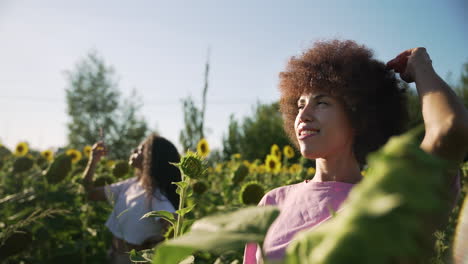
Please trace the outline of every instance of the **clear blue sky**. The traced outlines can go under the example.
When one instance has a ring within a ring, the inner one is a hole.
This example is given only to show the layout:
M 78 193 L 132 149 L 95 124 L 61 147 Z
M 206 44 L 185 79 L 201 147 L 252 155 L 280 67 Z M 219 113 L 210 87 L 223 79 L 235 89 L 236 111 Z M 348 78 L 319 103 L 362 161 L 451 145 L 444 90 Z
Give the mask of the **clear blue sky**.
M 447 1 L 336 1 L 283 1 L 267 0 L 205 1 L 145 1 L 87 0 L 73 1 L 51 0 L 0 0 L 0 142 L 11 148 L 21 140 L 40 150 L 67 144 L 65 89 L 68 85 L 63 71 L 69 70 L 92 49 L 97 50 L 107 63 L 114 67 L 119 78 L 119 88 L 126 97 L 134 88 L 142 98 L 144 105 L 141 112 L 150 125 L 179 146 L 178 138 L 183 122 L 181 99 L 191 94 L 200 103 L 203 84 L 203 73 L 208 47 L 211 49 L 210 61 L 211 65 L 206 116 L 207 138 L 213 147 L 220 147 L 222 135 L 226 133 L 230 114 L 234 114 L 239 119 L 251 114 L 256 102 L 270 103 L 278 99 L 278 73 L 282 71 L 289 57 L 298 54 L 317 40 L 333 38 L 352 39 L 373 49 L 378 60 L 388 61 L 403 50 L 424 45 L 431 56 L 435 68 L 444 79 L 452 71 L 452 81 L 457 81 L 463 63 L 468 61 L 468 13 L 466 1 L 461 0 Z

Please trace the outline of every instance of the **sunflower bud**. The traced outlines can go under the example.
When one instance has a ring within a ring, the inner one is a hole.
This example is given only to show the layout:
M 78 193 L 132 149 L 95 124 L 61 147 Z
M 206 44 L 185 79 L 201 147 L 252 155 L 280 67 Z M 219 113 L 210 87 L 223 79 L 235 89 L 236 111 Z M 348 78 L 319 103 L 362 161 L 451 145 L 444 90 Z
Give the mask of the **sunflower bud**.
M 117 178 L 121 178 L 126 175 L 129 171 L 129 166 L 128 162 L 122 161 L 117 161 L 119 162 L 115 163 L 112 169 L 112 171 L 113 175 Z
M 237 184 L 243 181 L 248 174 L 249 172 L 249 168 L 243 164 L 241 164 L 235 171 L 232 177 L 232 182 L 235 184 Z
M 191 152 L 187 152 L 187 154 L 186 155 L 182 157 L 180 162 L 175 164 L 174 165 L 178 167 L 184 175 L 190 177 L 188 178 L 196 179 L 200 178 L 205 172 L 205 167 L 200 157 L 195 153 Z
M 33 167 L 34 163 L 34 162 L 31 158 L 22 156 L 16 159 L 13 165 L 13 172 L 18 172 L 16 173 L 24 172 L 29 170 Z
M 241 189 L 239 198 L 241 203 L 245 205 L 257 205 L 264 195 L 265 191 L 263 186 L 257 182 L 253 181 L 254 182 L 249 182 L 243 185 Z

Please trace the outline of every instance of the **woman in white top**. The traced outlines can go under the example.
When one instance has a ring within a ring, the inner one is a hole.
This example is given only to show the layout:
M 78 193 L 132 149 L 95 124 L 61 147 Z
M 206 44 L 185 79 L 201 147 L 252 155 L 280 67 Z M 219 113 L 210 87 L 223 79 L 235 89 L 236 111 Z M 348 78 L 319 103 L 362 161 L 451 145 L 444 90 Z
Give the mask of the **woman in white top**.
M 110 252 L 111 263 L 132 263 L 129 259 L 128 252 L 133 249 L 140 250 L 151 248 L 164 239 L 163 233 L 168 224 L 162 219 L 140 219 L 146 212 L 157 210 L 163 210 L 174 212 L 179 203 L 179 197 L 176 191 L 176 187 L 173 183 L 181 180 L 180 171 L 174 166 L 169 163 L 179 163 L 180 157 L 176 148 L 169 140 L 152 133 L 138 147 L 134 149 L 129 158 L 129 164 L 135 168 L 135 177 L 103 187 L 93 187 L 93 177 L 97 162 L 108 152 L 103 142 L 98 142 L 94 144 L 88 164 L 84 172 L 84 184 L 89 200 L 107 200 L 114 205 L 113 211 L 105 224 L 113 234 L 112 246 Z

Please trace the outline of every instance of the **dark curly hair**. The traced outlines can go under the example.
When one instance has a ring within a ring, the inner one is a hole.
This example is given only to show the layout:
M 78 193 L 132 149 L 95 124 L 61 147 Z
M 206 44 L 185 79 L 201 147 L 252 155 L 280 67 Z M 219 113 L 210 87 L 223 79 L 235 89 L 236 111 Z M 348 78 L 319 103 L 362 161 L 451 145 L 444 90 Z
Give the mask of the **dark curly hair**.
M 176 192 L 176 185 L 171 183 L 181 181 L 181 175 L 179 169 L 170 163 L 178 163 L 180 160 L 180 156 L 175 146 L 168 140 L 153 133 L 146 138 L 143 142 L 143 162 L 142 169 L 138 177 L 141 179 L 142 185 L 149 197 L 153 197 L 152 196 L 158 187 L 162 194 L 166 196 L 173 206 L 178 209 L 180 196 Z
M 312 92 L 324 92 L 338 99 L 345 107 L 349 119 L 356 133 L 353 146 L 354 155 L 362 168 L 365 164 L 367 154 L 379 148 L 392 136 L 404 132 L 408 122 L 408 114 L 405 91 L 396 78 L 394 73 L 386 68 L 385 64 L 373 58 L 373 52 L 366 47 L 350 40 L 342 41 L 334 39 L 326 41 L 318 41 L 310 48 L 297 57 L 293 56 L 288 62 L 285 71 L 280 73 L 280 81 L 279 88 L 281 93 L 280 110 L 283 114 L 284 128 L 291 140 L 298 146 L 298 142 L 294 131 L 294 122 L 298 113 L 297 102 L 302 94 Z

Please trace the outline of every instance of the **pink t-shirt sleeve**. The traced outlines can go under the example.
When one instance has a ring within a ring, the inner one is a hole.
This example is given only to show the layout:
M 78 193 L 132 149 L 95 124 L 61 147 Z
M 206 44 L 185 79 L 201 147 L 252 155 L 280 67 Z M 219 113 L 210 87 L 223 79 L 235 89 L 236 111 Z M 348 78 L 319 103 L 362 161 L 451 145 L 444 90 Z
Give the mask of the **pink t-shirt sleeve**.
M 259 245 L 256 243 L 249 243 L 245 245 L 244 253 L 243 264 L 256 264 L 261 262 L 257 260 L 261 259 L 261 253 L 259 249 Z M 268 194 L 266 194 L 260 201 L 257 206 L 263 206 L 268 205 L 267 200 L 267 198 Z

